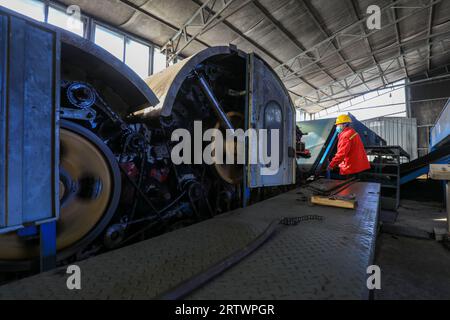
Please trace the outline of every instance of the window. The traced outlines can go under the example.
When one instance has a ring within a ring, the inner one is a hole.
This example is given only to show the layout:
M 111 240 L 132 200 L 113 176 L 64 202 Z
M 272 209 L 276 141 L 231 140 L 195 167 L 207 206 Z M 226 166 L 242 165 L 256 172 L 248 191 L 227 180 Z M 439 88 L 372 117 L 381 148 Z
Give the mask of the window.
M 34 0 L 0 0 L 0 5 L 12 10 L 16 11 L 31 18 L 35 19 L 39 21 L 45 21 L 45 6 L 42 1 Z
M 100 25 L 96 25 L 95 30 L 95 43 L 108 51 L 123 62 L 124 62 L 143 79 L 147 78 L 150 74 L 150 68 L 151 60 L 150 62 L 151 47 L 150 45 L 146 45 L 138 41 L 133 40 L 128 36 L 119 32 L 114 31 Z
M 166 69 L 166 58 L 165 54 L 161 53 L 161 50 L 156 48 L 154 49 L 153 66 L 153 74 L 157 73 L 165 69 Z
M 148 46 L 132 40 L 127 38 L 126 45 L 125 63 L 133 70 L 142 78 L 144 79 L 148 77 L 150 72 L 150 47 Z
M 83 15 L 80 17 L 66 10 L 63 6 L 51 1 L 33 0 L 0 0 L 0 5 L 42 22 L 46 22 L 61 28 L 72 32 L 82 37 L 86 37 L 109 52 L 127 65 L 142 78 L 148 78 L 152 69 L 154 74 L 166 68 L 166 59 L 165 54 L 161 53 L 160 49 L 154 48 L 152 44 L 137 40 L 131 35 L 97 23 L 94 21 L 93 39 L 91 39 L 91 32 L 87 32 L 88 24 L 93 18 Z M 179 57 L 177 61 L 182 60 Z
M 108 51 L 122 61 L 124 61 L 124 53 L 125 37 L 122 35 L 99 25 L 96 25 L 95 30 L 95 43 L 101 47 Z
M 391 116 L 402 117 L 406 116 L 406 101 L 404 81 L 399 81 L 385 88 L 380 89 L 364 94 L 357 98 L 339 104 L 339 108 L 335 107 L 331 108 L 326 111 L 322 111 L 318 113 L 318 118 L 334 118 L 341 114 L 351 112 L 359 121 L 380 117 L 386 117 Z
M 72 32 L 82 37 L 84 36 L 85 24 L 84 20 L 78 19 L 74 16 L 69 15 L 65 12 L 61 10 L 54 8 L 50 6 L 48 13 L 48 23 L 52 24 L 59 27 Z

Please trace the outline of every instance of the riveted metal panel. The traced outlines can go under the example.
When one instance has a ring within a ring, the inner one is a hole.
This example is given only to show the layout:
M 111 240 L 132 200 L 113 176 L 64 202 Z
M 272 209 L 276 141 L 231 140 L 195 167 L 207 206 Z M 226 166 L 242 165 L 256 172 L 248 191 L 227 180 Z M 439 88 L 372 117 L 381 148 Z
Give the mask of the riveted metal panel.
M 58 198 L 58 156 L 59 152 L 58 139 L 59 71 L 60 50 L 59 37 L 56 32 L 47 29 L 40 23 L 0 13 L 2 29 L 1 34 L 1 72 L 2 80 L 0 145 L 2 152 L 2 162 L 0 162 L 0 198 L 1 202 L 0 219 L 0 234 L 30 224 L 39 224 L 57 218 L 59 209 Z

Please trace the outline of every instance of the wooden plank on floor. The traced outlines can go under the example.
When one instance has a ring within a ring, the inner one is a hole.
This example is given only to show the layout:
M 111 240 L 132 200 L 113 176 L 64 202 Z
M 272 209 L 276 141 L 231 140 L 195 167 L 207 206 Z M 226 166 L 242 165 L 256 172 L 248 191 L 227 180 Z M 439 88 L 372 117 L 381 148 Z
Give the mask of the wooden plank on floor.
M 312 196 L 311 199 L 311 203 L 318 205 L 328 206 L 341 208 L 354 209 L 357 207 L 357 202 L 358 201 L 354 200 L 334 199 L 334 198 L 319 196 Z

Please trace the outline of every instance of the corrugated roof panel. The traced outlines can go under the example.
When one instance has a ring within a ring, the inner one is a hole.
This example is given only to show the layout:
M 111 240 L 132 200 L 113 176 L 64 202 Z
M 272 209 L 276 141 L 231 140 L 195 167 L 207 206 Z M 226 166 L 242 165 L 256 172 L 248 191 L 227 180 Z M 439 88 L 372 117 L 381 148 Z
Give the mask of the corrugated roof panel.
M 323 87 L 337 79 L 341 80 L 353 73 L 336 52 L 336 46 L 341 46 L 341 55 L 346 59 L 350 59 L 350 65 L 357 72 L 367 69 L 373 64 L 373 59 L 367 51 L 369 47 L 365 40 L 361 38 L 363 30 L 371 35 L 368 40 L 378 62 L 384 62 L 399 56 L 400 52 L 397 42 L 397 29 L 394 23 L 394 14 L 401 20 L 398 24 L 399 35 L 402 42 L 402 50 L 406 52 L 405 62 L 410 76 L 416 76 L 428 70 L 428 41 L 410 42 L 428 36 L 431 9 L 427 8 L 430 2 L 419 0 L 282 0 L 278 1 L 266 0 L 236 0 L 222 14 L 229 27 L 222 22 L 199 38 L 210 45 L 227 45 L 231 42 L 244 51 L 254 51 L 274 67 L 287 62 L 300 54 L 303 58 L 301 65 L 297 62 L 291 67 L 314 86 Z M 141 13 L 137 13 L 121 0 L 61 0 L 68 5 L 80 5 L 83 13 L 97 17 L 112 25 L 161 45 L 165 44 L 176 32 L 168 23 L 178 28 L 187 21 L 205 0 L 135 0 L 129 1 L 159 18 L 155 19 Z M 432 34 L 449 33 L 435 38 L 432 47 L 431 68 L 443 66 L 450 63 L 450 1 L 444 0 L 433 6 L 433 21 Z M 377 5 L 382 9 L 381 24 L 382 30 L 368 30 L 365 25 L 356 21 L 365 17 L 369 5 Z M 299 95 L 316 95 L 313 88 L 297 78 L 288 77 L 285 82 L 286 86 Z M 189 56 L 205 48 L 199 42 L 194 41 L 182 53 Z M 324 41 L 329 36 L 346 28 L 345 33 L 353 36 L 339 37 L 339 42 Z M 404 71 L 392 69 L 393 73 L 384 77 L 389 81 L 395 81 L 404 77 Z M 377 88 L 384 84 L 378 77 L 357 89 Z M 237 33 L 240 33 L 257 44 L 257 48 Z M 301 54 L 301 46 L 310 51 L 308 55 Z M 311 56 L 317 63 L 305 68 L 312 61 Z M 421 48 L 421 53 L 414 52 L 415 48 Z M 217 2 L 216 8 L 220 9 L 221 3 Z M 269 19 L 274 18 L 278 27 Z M 388 8 L 396 3 L 396 9 Z M 331 77 L 318 67 L 320 65 Z M 403 70 L 403 58 L 400 65 Z M 407 18 L 411 13 L 418 12 Z M 191 28 L 192 32 L 199 29 Z

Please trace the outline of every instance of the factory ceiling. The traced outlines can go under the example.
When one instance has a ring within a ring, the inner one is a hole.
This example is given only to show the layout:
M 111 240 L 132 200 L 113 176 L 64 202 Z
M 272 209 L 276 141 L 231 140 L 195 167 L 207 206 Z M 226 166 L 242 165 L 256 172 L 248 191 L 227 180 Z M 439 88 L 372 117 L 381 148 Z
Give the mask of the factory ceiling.
M 432 77 L 433 73 L 440 68 L 448 73 L 450 60 L 450 0 L 229 0 L 59 0 L 66 5 L 78 4 L 84 12 L 105 22 L 166 48 L 174 55 L 189 56 L 207 47 L 232 44 L 245 51 L 258 53 L 276 70 L 285 84 L 297 106 L 306 112 L 315 113 L 350 99 L 406 78 L 421 75 Z M 380 26 L 376 25 L 376 11 L 366 12 L 371 5 L 376 5 L 380 10 Z

